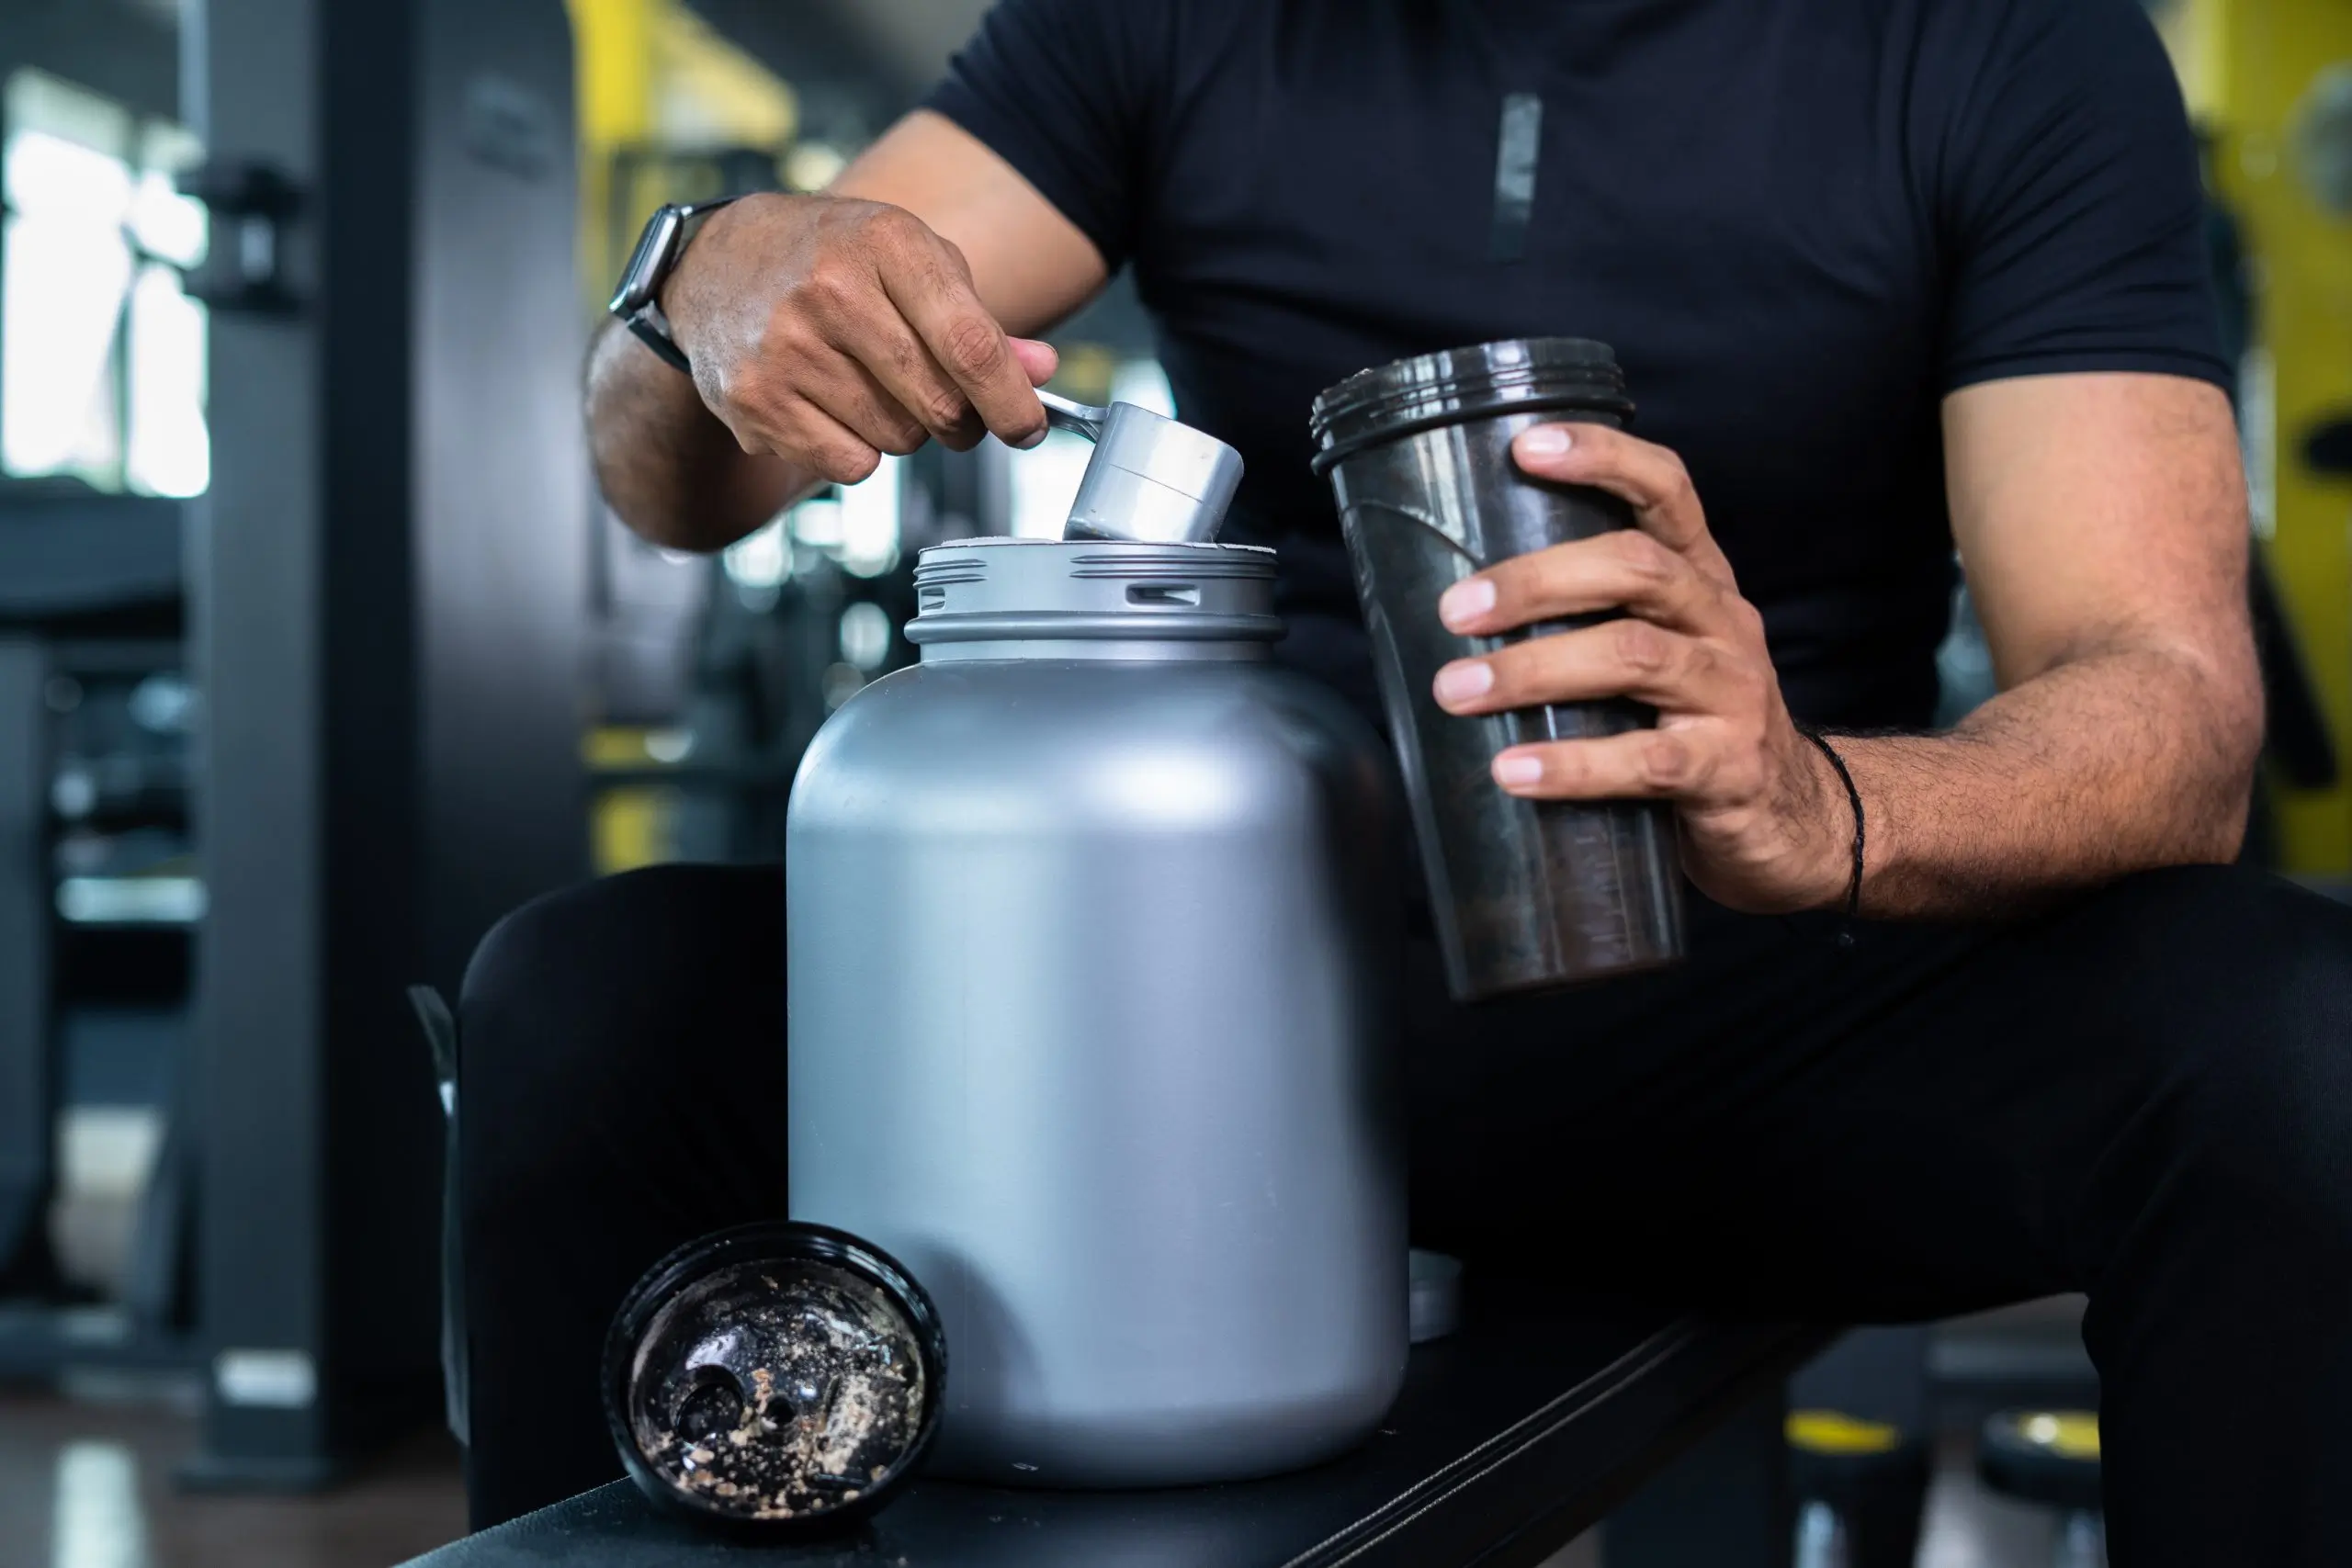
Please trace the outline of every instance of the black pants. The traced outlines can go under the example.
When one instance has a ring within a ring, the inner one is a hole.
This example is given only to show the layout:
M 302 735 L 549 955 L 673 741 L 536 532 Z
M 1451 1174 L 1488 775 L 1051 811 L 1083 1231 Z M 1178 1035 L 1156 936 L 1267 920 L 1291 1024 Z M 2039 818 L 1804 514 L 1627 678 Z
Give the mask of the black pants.
M 2352 910 L 2242 869 L 2184 869 L 2138 876 L 2022 924 L 1976 928 L 1864 925 L 1842 946 L 1828 918 L 1747 919 L 1702 910 L 1684 967 L 1547 998 L 1458 1010 L 1445 1001 L 1432 953 L 1419 949 L 1409 973 L 1415 1237 L 1492 1268 L 1536 1269 L 1587 1285 L 1743 1311 L 1850 1321 L 1920 1318 L 2078 1288 L 2091 1296 L 2085 1335 L 2102 1376 L 2110 1537 L 2118 1564 L 2352 1564 Z M 599 1336 L 626 1285 L 661 1252 L 701 1232 L 785 1209 L 785 1037 L 781 871 L 678 866 L 637 873 L 538 900 L 496 929 L 478 954 L 462 998 L 462 1233 L 473 1389 L 469 1481 L 478 1524 L 510 1517 L 617 1474 L 594 1393 Z

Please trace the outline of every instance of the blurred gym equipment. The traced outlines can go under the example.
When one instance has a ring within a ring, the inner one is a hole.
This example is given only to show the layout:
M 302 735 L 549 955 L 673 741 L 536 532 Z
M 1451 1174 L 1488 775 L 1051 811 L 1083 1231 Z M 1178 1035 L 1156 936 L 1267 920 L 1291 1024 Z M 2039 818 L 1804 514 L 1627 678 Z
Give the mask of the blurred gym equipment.
M 1977 1450 L 1978 1475 L 1987 1487 L 2002 1495 L 2058 1509 L 2061 1515 L 2051 1568 L 2107 1568 L 2101 1495 L 2098 1423 L 2095 1414 L 2084 1411 L 2013 1411 L 1996 1414 L 1984 1424 Z

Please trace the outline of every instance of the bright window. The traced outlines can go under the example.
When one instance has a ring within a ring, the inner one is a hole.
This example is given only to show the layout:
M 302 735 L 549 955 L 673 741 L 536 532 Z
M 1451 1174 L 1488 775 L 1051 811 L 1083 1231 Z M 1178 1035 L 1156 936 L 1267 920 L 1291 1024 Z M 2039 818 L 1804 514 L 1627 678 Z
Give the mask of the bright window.
M 190 496 L 209 483 L 203 308 L 185 294 L 180 271 L 202 260 L 207 228 L 202 207 L 174 190 L 171 175 L 195 157 L 194 140 L 176 126 L 138 120 L 123 107 L 40 72 L 20 69 L 6 82 L 0 155 L 0 469 L 14 477 L 73 476 L 100 490 Z

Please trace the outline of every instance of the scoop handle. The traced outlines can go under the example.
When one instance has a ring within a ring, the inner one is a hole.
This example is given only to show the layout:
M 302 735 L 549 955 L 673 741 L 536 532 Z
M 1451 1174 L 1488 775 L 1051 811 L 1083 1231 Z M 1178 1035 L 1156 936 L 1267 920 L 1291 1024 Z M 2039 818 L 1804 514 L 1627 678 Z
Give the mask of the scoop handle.
M 1106 408 L 1082 404 L 1041 389 L 1035 394 L 1046 412 L 1051 426 L 1086 438 L 1091 441 L 1099 441 L 1110 411 Z

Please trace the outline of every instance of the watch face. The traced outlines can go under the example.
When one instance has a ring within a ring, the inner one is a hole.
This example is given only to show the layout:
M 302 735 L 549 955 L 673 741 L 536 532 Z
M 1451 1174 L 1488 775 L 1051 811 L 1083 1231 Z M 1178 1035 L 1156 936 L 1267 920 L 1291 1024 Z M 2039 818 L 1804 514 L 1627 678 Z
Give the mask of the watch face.
M 608 310 L 615 315 L 626 317 L 636 313 L 652 302 L 658 287 L 673 257 L 683 221 L 681 210 L 674 206 L 664 205 L 649 220 L 629 260 Z

